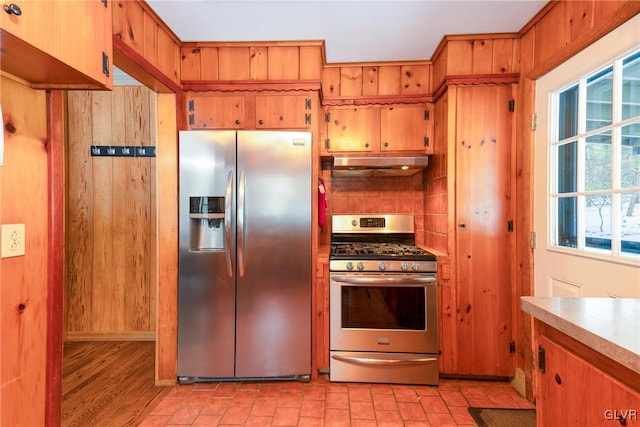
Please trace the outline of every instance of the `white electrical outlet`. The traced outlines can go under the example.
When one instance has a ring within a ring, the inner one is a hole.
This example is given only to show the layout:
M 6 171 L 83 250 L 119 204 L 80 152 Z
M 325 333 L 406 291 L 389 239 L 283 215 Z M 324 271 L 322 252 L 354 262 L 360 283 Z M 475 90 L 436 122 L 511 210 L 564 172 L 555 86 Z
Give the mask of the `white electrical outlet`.
M 6 258 L 25 255 L 25 224 L 3 224 L 1 228 L 1 237 L 2 243 L 1 254 L 1 258 Z

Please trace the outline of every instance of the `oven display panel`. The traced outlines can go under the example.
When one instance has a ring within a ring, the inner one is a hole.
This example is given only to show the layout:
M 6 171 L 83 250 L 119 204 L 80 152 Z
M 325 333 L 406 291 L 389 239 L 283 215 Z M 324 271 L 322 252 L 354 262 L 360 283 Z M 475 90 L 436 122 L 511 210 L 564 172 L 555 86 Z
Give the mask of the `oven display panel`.
M 409 287 L 395 286 L 391 287 L 371 286 L 341 286 L 341 318 L 342 328 L 389 329 L 425 331 L 426 327 L 426 299 L 424 287 Z

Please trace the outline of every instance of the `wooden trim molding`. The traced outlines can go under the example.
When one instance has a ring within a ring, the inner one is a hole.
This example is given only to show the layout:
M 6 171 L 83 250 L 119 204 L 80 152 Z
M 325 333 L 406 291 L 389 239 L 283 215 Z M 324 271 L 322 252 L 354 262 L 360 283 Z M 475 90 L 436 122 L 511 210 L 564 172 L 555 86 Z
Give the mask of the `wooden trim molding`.
M 186 91 L 211 91 L 230 92 L 247 91 L 251 92 L 262 91 L 279 91 L 283 92 L 294 91 L 316 91 L 321 89 L 321 80 L 272 81 L 257 80 L 253 81 L 235 81 L 227 80 L 225 81 L 182 81 L 182 89 Z
M 59 426 L 61 421 L 61 405 L 63 346 L 63 300 L 64 278 L 64 244 L 65 240 L 64 217 L 64 172 L 65 168 L 64 149 L 64 142 L 65 104 L 63 91 L 52 91 L 47 94 L 47 116 L 48 138 L 47 144 L 48 158 L 48 202 L 49 206 L 48 221 L 48 280 L 46 348 L 45 415 L 45 426 Z
M 519 73 L 509 73 L 507 74 L 497 74 L 475 75 L 451 75 L 446 77 L 435 91 L 433 95 L 433 100 L 438 100 L 446 90 L 449 85 L 477 85 L 490 84 L 494 85 L 505 84 L 511 84 L 518 83 L 520 77 Z
M 351 97 L 324 97 L 322 100 L 322 105 L 333 106 L 346 106 L 351 105 L 355 106 L 366 105 L 377 105 L 400 104 L 412 104 L 429 103 L 433 102 L 433 96 L 426 94 L 419 94 L 415 95 L 388 95 L 360 97 L 355 98 Z

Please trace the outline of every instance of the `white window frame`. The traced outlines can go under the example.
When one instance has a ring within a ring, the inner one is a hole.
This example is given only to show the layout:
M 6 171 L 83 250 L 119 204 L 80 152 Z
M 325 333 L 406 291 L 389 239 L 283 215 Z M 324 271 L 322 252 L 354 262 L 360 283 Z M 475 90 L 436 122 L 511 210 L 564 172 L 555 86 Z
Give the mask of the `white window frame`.
M 640 192 L 640 187 L 621 188 L 621 132 L 623 127 L 640 121 L 640 115 L 625 120 L 621 120 L 622 92 L 622 81 L 623 59 L 640 52 L 640 43 L 603 64 L 595 66 L 576 80 L 569 82 L 561 88 L 549 94 L 549 130 L 548 163 L 549 167 L 548 212 L 549 218 L 548 241 L 550 250 L 572 253 L 583 256 L 615 261 L 637 263 L 640 259 L 640 255 L 621 251 L 621 227 L 619 216 L 622 194 Z M 609 131 L 611 135 L 611 184 L 608 189 L 586 191 L 585 186 L 585 150 L 587 137 Z M 611 124 L 588 131 L 586 130 L 587 82 L 589 78 L 609 68 L 613 67 L 612 108 Z M 611 199 L 611 251 L 586 246 L 586 232 L 584 201 L 586 197 L 600 194 L 609 195 Z M 558 168 L 557 147 L 575 141 L 577 145 L 576 172 L 577 176 L 576 191 L 568 193 L 558 193 Z M 577 85 L 578 87 L 578 111 L 577 134 L 559 141 L 559 112 L 560 94 Z M 559 230 L 558 203 L 561 197 L 576 197 L 577 201 L 576 213 L 577 241 L 576 247 L 563 246 L 558 243 Z

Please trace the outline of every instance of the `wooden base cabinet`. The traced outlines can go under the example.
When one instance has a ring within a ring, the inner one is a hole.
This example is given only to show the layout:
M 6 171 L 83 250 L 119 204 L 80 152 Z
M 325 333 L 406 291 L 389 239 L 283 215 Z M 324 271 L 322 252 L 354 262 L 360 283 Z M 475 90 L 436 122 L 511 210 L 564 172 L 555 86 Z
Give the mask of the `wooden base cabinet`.
M 252 93 L 241 93 L 235 92 L 225 93 L 190 92 L 186 94 L 187 117 L 188 129 L 311 129 L 317 119 L 318 98 L 316 93 L 312 92 L 290 94 Z
M 29 82 L 34 88 L 103 89 L 112 87 L 112 2 L 105 2 L 98 0 L 75 1 L 69 0 L 50 1 L 15 0 L 2 5 L 11 9 L 0 11 L 0 41 L 1 47 L 0 66 L 3 71 Z
M 418 152 L 424 154 L 433 154 L 432 140 L 433 136 L 433 104 L 427 104 L 415 105 L 355 106 L 337 106 L 327 107 L 325 111 L 326 138 L 323 150 L 325 154 L 349 152 L 358 152 L 367 153 Z
M 537 386 L 536 400 L 537 410 L 537 425 L 541 427 L 546 426 L 610 426 L 617 425 L 640 426 L 640 391 L 622 383 L 602 370 L 598 366 L 616 369 L 615 362 L 609 361 L 601 365 L 595 366 L 593 361 L 589 362 L 567 348 L 561 342 L 570 337 L 563 338 L 561 333 L 556 332 L 553 339 L 542 335 L 537 341 L 537 349 L 538 367 L 536 380 Z M 624 376 L 632 380 L 633 376 L 623 372 Z M 635 374 L 636 384 L 640 376 Z

